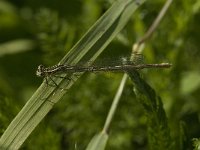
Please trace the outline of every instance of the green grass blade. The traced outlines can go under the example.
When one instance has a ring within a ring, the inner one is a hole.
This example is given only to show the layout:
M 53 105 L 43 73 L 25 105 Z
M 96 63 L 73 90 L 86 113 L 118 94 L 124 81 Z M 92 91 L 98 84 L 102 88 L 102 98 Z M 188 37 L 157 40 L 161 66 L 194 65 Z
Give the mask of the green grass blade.
M 140 77 L 139 73 L 135 71 L 131 71 L 133 72 L 128 72 L 128 74 L 131 79 L 134 83 L 135 87 L 135 92 L 138 99 L 143 106 L 144 106 L 148 120 L 148 137 L 149 149 L 153 150 L 170 149 L 172 148 L 172 144 L 173 142 L 170 135 L 170 131 L 168 126 L 168 122 L 163 105 L 161 99 L 151 87 L 142 79 Z
M 51 109 L 55 103 L 59 101 L 62 96 L 66 93 L 66 90 L 62 90 L 59 88 L 69 89 L 74 83 L 77 78 L 76 76 L 68 74 L 67 76 L 74 80 L 67 80 L 55 78 L 53 80 L 58 83 L 59 87 L 55 87 L 47 86 L 44 82 L 28 101 L 24 107 L 14 119 L 4 133 L 0 139 L 0 148 L 11 149 L 19 149 L 20 147 L 34 129 Z M 95 60 L 96 58 L 111 41 L 120 31 L 126 24 L 132 15 L 135 10 L 140 6 L 134 2 L 136 0 L 119 0 L 114 3 L 108 11 L 97 21 L 83 37 L 61 61 L 60 63 L 64 64 L 66 63 L 71 64 L 71 63 L 75 64 L 82 60 L 88 61 L 91 60 Z M 146 0 L 141 0 L 140 2 L 141 4 Z
M 88 145 L 86 149 L 87 150 L 104 150 L 105 149 L 108 138 L 108 134 L 104 132 L 102 132 L 94 136 Z

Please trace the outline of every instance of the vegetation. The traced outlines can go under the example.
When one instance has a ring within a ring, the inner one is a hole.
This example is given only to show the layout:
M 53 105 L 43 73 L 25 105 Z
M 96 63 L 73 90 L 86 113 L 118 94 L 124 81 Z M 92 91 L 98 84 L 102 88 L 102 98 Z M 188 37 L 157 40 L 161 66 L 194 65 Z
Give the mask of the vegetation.
M 170 62 L 174 65 L 169 69 L 148 69 L 137 72 L 135 71 L 127 72 L 129 78 L 126 82 L 122 79 L 128 78 L 121 73 L 86 73 L 79 76 L 71 74 L 67 75 L 70 80 L 54 78 L 59 86 L 48 86 L 39 78 L 35 74 L 38 65 L 52 66 L 58 63 L 76 64 L 80 61 L 99 60 L 106 58 L 118 58 L 131 55 L 133 44 L 139 41 L 150 27 L 160 12 L 164 4 L 162 0 L 149 1 L 141 0 L 136 3 L 132 0 L 88 0 L 46 1 L 29 0 L 13 1 L 0 1 L 0 92 L 0 149 L 22 149 L 33 150 L 86 149 L 146 149 L 179 149 L 200 149 L 200 135 L 199 120 L 200 108 L 199 95 L 200 85 L 199 72 L 200 57 L 199 44 L 200 33 L 198 29 L 200 12 L 200 1 L 173 1 L 162 20 L 154 32 L 152 37 L 145 43 L 142 53 L 146 63 Z M 124 84 L 121 96 L 115 97 L 120 82 Z M 120 100 L 116 108 L 116 113 L 113 108 L 116 99 Z M 108 113 L 113 111 L 113 116 L 109 120 Z M 73 47 L 78 41 L 80 43 Z

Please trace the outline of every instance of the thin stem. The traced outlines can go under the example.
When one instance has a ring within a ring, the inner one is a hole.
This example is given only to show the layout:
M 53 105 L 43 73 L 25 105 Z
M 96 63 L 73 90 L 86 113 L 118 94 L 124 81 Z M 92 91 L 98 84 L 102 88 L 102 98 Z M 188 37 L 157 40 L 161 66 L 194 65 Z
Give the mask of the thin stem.
M 110 125 L 115 113 L 120 99 L 125 85 L 127 78 L 128 77 L 127 74 L 124 74 L 123 78 L 122 79 L 119 87 L 117 91 L 113 101 L 108 115 L 106 119 L 106 121 L 104 125 L 103 131 L 106 133 L 108 133 Z
M 133 45 L 133 53 L 141 53 L 140 50 L 140 46 L 141 46 L 151 37 L 153 33 L 156 29 L 166 13 L 173 0 L 167 0 L 165 4 L 157 17 L 151 26 L 145 34 L 138 42 Z

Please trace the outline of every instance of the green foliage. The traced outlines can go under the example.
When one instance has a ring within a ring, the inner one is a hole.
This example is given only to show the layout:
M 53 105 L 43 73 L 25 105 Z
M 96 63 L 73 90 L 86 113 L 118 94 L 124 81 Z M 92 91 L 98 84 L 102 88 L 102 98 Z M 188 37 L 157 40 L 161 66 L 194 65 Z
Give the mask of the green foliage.
M 13 102 L 14 101 L 9 98 L 5 97 L 6 96 L 1 94 L 0 97 L 0 107 L 1 105 L 0 114 L 0 122 L 1 120 L 0 129 L 0 134 L 2 135 L 5 130 L 9 124 L 11 120 L 15 117 L 15 114 L 19 111 L 19 107 L 18 104 Z M 10 108 L 10 111 L 7 110 L 7 108 Z
M 198 149 L 200 132 L 199 123 L 200 103 L 199 99 L 200 95 L 199 77 L 200 55 L 199 47 L 200 31 L 198 30 L 200 22 L 200 0 L 188 1 L 182 1 L 178 0 L 173 2 L 169 10 L 156 31 L 153 36 L 146 45 L 144 50 L 145 60 L 148 63 L 169 62 L 173 64 L 172 70 L 145 70 L 141 72 L 143 80 L 133 72 L 134 80 L 134 84 L 137 91 L 135 96 L 132 90 L 132 83 L 128 82 L 125 88 L 120 102 L 109 132 L 109 139 L 105 148 L 118 150 L 125 149 Z M 39 64 L 52 65 L 57 64 L 60 59 L 104 13 L 111 5 L 115 1 L 99 0 L 70 0 L 59 2 L 55 0 L 49 1 L 28 0 L 22 1 L 9 0 L 0 2 L 0 75 L 0 133 L 2 135 L 10 123 L 38 87 L 42 80 L 35 77 L 35 70 Z M 59 101 L 31 134 L 22 146 L 22 149 L 70 149 L 85 149 L 90 142 L 93 136 L 100 132 L 102 129 L 118 85 L 121 78 L 121 74 L 86 74 L 78 80 L 63 98 Z M 124 29 L 110 44 L 101 57 L 111 57 L 119 55 L 125 55 L 130 52 L 133 43 L 144 34 L 156 17 L 164 3 L 162 0 L 156 0 L 152 1 L 148 1 L 137 10 L 130 20 Z M 91 56 L 87 56 L 85 60 Z
M 200 139 L 194 138 L 193 141 L 193 146 L 196 148 L 193 150 L 199 150 L 200 148 Z
M 154 150 L 159 149 L 157 150 L 172 149 L 172 140 L 170 134 L 170 130 L 169 130 L 167 118 L 163 106 L 161 99 L 155 92 L 145 81 L 141 79 L 138 73 L 133 71 L 134 72 L 128 72 L 128 73 L 135 85 L 135 92 L 138 99 L 142 105 L 143 105 L 147 115 L 148 122 L 147 127 L 148 125 L 148 135 L 149 149 Z

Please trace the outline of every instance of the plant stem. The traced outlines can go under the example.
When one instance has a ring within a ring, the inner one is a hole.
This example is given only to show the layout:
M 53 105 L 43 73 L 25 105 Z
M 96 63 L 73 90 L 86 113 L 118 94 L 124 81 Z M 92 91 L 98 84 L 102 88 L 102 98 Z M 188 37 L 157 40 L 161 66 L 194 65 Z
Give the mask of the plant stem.
M 103 131 L 107 133 L 108 133 L 110 125 L 116 111 L 117 107 L 119 103 L 119 101 L 121 97 L 126 81 L 128 76 L 126 75 L 128 74 L 124 74 L 123 78 L 122 79 L 119 87 L 117 91 L 113 101 L 108 115 L 106 119 L 106 121 L 104 125 Z

